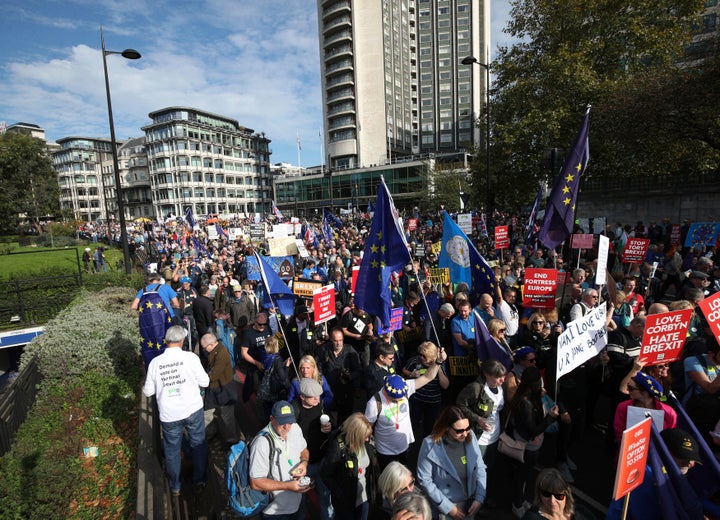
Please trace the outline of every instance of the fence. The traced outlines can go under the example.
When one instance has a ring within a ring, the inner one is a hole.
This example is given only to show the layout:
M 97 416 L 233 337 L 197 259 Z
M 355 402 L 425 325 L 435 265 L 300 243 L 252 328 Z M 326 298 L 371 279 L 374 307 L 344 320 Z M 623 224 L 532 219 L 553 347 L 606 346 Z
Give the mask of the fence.
M 48 277 L 41 277 L 5 282 L 0 282 L 0 330 L 32 325 L 46 322 L 53 318 L 75 298 L 82 283 L 78 273 Z
M 27 414 L 35 401 L 37 391 L 41 378 L 38 367 L 37 356 L 34 356 L 28 364 L 19 372 L 18 377 L 5 388 L 0 395 L 0 457 L 9 451 L 11 447 L 18 429 L 24 421 Z

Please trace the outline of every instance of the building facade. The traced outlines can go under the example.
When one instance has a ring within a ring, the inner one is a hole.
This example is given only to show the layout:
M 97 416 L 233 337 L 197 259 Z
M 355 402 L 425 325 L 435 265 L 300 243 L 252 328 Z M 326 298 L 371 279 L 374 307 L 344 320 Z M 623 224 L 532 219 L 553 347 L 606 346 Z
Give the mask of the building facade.
M 153 219 L 157 216 L 153 207 L 153 203 L 147 153 L 145 145 L 145 137 L 129 140 L 119 147 L 118 154 L 123 199 L 126 219 L 148 218 Z M 109 206 L 115 215 L 117 208 L 113 183 L 112 202 Z
M 464 57 L 473 56 L 487 65 L 489 57 L 490 27 L 490 0 L 388 0 L 371 2 L 360 0 L 318 0 L 318 17 L 325 139 L 328 165 L 333 171 L 390 163 L 394 157 L 459 151 L 478 143 L 478 133 L 472 122 L 481 114 L 487 86 L 484 68 L 460 64 Z
M 270 140 L 263 134 L 242 126 L 234 119 L 188 107 L 169 107 L 148 114 L 152 121 L 144 130 L 153 208 L 156 215 L 165 217 L 182 215 L 190 207 L 195 215 L 216 214 L 238 214 L 242 216 L 269 211 L 271 198 L 270 163 Z

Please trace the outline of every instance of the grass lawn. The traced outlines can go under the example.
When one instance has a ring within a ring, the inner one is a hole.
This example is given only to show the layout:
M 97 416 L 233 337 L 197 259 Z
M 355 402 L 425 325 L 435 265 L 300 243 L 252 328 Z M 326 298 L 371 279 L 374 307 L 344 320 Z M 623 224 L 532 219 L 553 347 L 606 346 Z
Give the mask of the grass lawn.
M 94 245 L 87 246 L 83 245 L 60 248 L 32 247 L 19 247 L 17 243 L 7 244 L 10 254 L 0 254 L 0 281 L 7 281 L 14 278 L 27 278 L 41 273 L 46 274 L 53 271 L 57 273 L 69 274 L 76 273 L 78 268 L 78 259 L 82 270 L 82 255 L 85 247 L 90 247 L 94 250 Z M 108 262 L 109 269 L 112 270 L 122 258 L 122 251 L 112 248 L 105 251 L 105 255 Z

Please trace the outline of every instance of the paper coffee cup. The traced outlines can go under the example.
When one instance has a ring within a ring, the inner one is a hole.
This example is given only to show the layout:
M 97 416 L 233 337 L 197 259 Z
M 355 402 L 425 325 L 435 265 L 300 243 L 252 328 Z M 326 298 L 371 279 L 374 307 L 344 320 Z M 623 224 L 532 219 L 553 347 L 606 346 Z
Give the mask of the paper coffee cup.
M 326 414 L 322 414 L 320 417 L 320 422 L 322 426 L 323 426 L 327 425 L 330 421 L 330 417 Z

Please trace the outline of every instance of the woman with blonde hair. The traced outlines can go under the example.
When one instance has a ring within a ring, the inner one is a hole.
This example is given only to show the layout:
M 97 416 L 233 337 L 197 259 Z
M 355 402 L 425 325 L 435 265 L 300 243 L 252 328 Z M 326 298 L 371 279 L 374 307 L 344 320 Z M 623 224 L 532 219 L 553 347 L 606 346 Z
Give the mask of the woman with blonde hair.
M 335 431 L 328 440 L 328 447 L 321 470 L 322 480 L 329 490 L 336 520 L 367 520 L 370 510 L 376 500 L 378 462 L 374 448 L 370 443 L 370 437 L 372 433 L 372 426 L 362 413 L 356 412 L 349 416 L 344 422 L 340 430 Z
M 391 461 L 382 472 L 378 479 L 378 489 L 382 498 L 382 503 L 378 503 L 373 513 L 373 519 L 383 520 L 390 519 L 395 502 L 401 495 L 415 491 L 415 479 L 411 471 L 404 465 L 397 461 Z
M 298 377 L 293 378 L 290 387 L 288 395 L 288 401 L 291 402 L 300 396 L 300 384 L 299 380 L 303 378 L 310 378 L 316 380 L 321 386 L 323 390 L 321 397 L 322 404 L 324 409 L 328 409 L 333 401 L 333 393 L 326 379 L 321 373 L 313 356 L 309 355 L 302 356 L 298 363 Z

